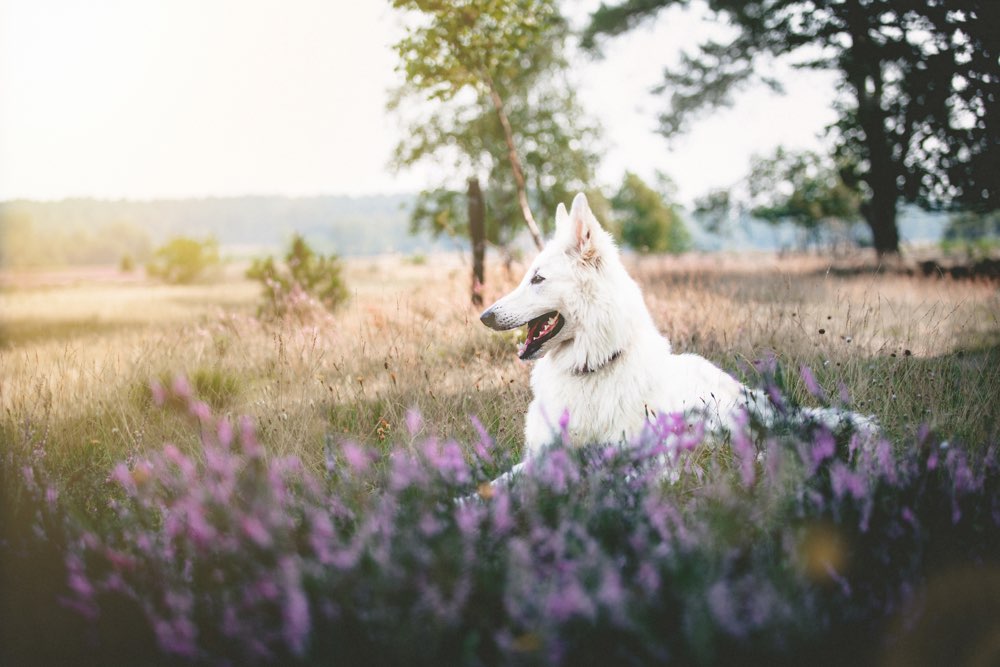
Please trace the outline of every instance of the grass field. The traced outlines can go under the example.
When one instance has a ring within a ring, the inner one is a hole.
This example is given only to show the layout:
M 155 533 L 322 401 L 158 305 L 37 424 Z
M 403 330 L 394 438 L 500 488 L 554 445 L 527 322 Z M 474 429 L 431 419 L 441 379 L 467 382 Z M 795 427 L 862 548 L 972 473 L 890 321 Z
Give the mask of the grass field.
M 401 258 L 349 260 L 345 276 L 353 297 L 341 311 L 274 323 L 255 318 L 259 286 L 243 279 L 240 267 L 230 267 L 219 283 L 170 287 L 108 272 L 5 275 L 0 301 L 0 399 L 3 439 L 7 446 L 38 452 L 72 497 L 91 509 L 100 509 L 103 485 L 112 466 L 172 441 L 191 452 L 199 446 L 186 421 L 153 406 L 149 390 L 151 380 L 167 384 L 180 375 L 189 379 L 198 395 L 220 413 L 256 418 L 265 447 L 273 454 L 295 454 L 318 470 L 326 438 L 349 439 L 384 450 L 411 437 L 403 426 L 408 409 L 421 412 L 425 431 L 467 442 L 476 436 L 468 416 L 476 415 L 503 446 L 518 451 L 531 367 L 515 359 L 515 335 L 500 335 L 483 328 L 467 299 L 468 268 L 460 258 L 444 256 L 420 265 Z M 678 351 L 695 351 L 753 382 L 748 362 L 771 353 L 783 364 L 793 397 L 810 402 L 797 376 L 800 365 L 809 365 L 831 396 L 844 384 L 858 410 L 876 415 L 893 439 L 910 435 L 924 422 L 946 437 L 978 447 L 997 438 L 1000 405 L 1000 294 L 993 284 L 869 274 L 846 278 L 828 275 L 824 259 L 692 255 L 674 259 L 632 257 L 629 268 L 643 286 L 652 315 Z M 486 299 L 500 296 L 520 278 L 520 266 L 509 276 L 496 268 L 488 277 Z
M 726 447 L 702 446 L 699 434 L 663 414 L 651 440 L 630 448 L 551 449 L 510 487 L 485 484 L 519 457 L 530 367 L 515 358 L 516 335 L 485 329 L 467 300 L 468 268 L 459 257 L 353 259 L 344 272 L 353 297 L 336 313 L 301 306 L 281 322 L 257 317 L 258 290 L 234 264 L 213 284 L 169 288 L 109 270 L 2 275 L 0 306 L 0 662 L 7 664 L 803 664 L 993 664 L 999 615 L 1000 568 L 994 548 L 999 528 L 1000 295 L 995 285 L 862 272 L 839 278 L 818 257 L 714 256 L 627 259 L 655 318 L 679 351 L 697 351 L 751 383 L 762 382 L 751 362 L 774 355 L 786 396 L 803 403 L 844 400 L 879 419 L 888 439 L 865 447 L 821 429 L 765 434 L 762 441 L 734 432 Z M 503 295 L 520 275 L 489 274 L 485 298 Z M 662 481 L 663 456 L 686 462 L 677 484 Z M 806 391 L 801 366 L 812 367 L 824 392 Z

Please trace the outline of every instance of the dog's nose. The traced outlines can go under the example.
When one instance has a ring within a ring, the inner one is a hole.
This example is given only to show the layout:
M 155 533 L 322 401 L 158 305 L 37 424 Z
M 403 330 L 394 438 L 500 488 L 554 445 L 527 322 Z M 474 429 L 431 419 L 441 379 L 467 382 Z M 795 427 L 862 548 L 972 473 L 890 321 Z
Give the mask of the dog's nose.
M 481 314 L 480 319 L 483 324 L 492 329 L 496 330 L 497 328 L 496 315 L 492 307 L 486 310 Z

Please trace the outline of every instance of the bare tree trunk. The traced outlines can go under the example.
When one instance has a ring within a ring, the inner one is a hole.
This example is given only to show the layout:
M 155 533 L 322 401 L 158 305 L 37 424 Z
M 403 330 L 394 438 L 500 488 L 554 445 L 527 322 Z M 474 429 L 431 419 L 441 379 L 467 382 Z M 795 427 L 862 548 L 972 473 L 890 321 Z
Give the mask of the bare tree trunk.
M 855 11 L 848 15 L 851 36 L 853 41 L 847 71 L 847 78 L 854 90 L 858 104 L 857 115 L 858 122 L 864 134 L 864 150 L 869 162 L 869 168 L 866 180 L 871 190 L 871 198 L 862 205 L 862 213 L 872 231 L 874 248 L 879 258 L 899 255 L 899 238 L 897 222 L 897 201 L 899 197 L 899 189 L 896 182 L 898 168 L 891 155 L 885 128 L 885 113 L 882 109 L 882 88 L 883 80 L 881 60 L 871 42 L 867 17 L 859 2 L 848 6 Z
M 483 304 L 482 288 L 484 284 L 485 224 L 485 205 L 477 176 L 468 180 L 467 200 L 470 238 L 472 246 L 472 275 L 471 298 L 473 304 L 479 306 Z
M 505 137 L 508 149 L 509 157 L 517 189 L 518 199 L 523 216 L 537 248 L 541 250 L 543 246 L 542 237 L 532 214 L 527 197 L 525 182 L 522 166 L 515 145 L 511 126 L 501 97 L 489 75 L 485 75 L 485 81 L 489 88 L 492 101 L 499 118 Z

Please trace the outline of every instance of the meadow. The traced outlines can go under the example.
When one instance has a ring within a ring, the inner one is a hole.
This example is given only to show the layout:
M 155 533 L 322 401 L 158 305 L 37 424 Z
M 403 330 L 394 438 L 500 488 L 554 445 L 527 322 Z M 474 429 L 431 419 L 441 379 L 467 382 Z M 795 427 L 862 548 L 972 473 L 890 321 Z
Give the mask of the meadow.
M 124 524 L 122 502 L 143 496 L 134 476 L 170 442 L 174 466 L 203 466 L 210 441 L 233 439 L 206 433 L 205 424 L 234 424 L 245 414 L 254 423 L 253 444 L 268 462 L 297 461 L 306 478 L 329 479 L 332 461 L 348 456 L 359 474 L 347 484 L 360 508 L 392 485 L 396 452 L 441 461 L 426 443 L 452 442 L 484 479 L 519 457 L 523 415 L 529 400 L 528 366 L 515 358 L 516 333 L 501 336 L 483 327 L 468 300 L 468 268 L 461 258 L 437 255 L 424 262 L 398 257 L 349 260 L 345 272 L 351 300 L 334 314 L 306 304 L 280 322 L 257 317 L 259 286 L 242 278 L 242 267 L 231 266 L 211 284 L 163 286 L 108 271 L 82 274 L 6 274 L 0 296 L 0 432 L 7 464 L 42 470 L 64 513 L 95 536 L 107 530 L 107 550 Z M 629 257 L 629 269 L 643 287 L 654 318 L 678 351 L 696 351 L 754 385 L 776 379 L 759 373 L 761 359 L 775 359 L 780 388 L 794 403 L 843 402 L 878 418 L 899 460 L 929 455 L 918 443 L 934 442 L 987 458 L 1000 433 L 1000 296 L 996 284 L 862 271 L 849 277 L 830 273 L 826 259 L 810 256 L 781 259 L 764 254 L 744 256 Z M 546 662 L 567 659 L 541 630 L 495 640 L 490 649 L 445 646 L 440 655 L 478 656 L 474 662 L 491 662 L 492 650 L 525 656 L 543 650 Z M 509 290 L 521 277 L 516 264 L 510 274 L 494 266 L 484 292 L 488 302 Z M 220 655 L 180 645 L 173 657 L 212 662 Z M 704 635 L 687 656 L 695 662 L 714 663 L 720 655 L 704 648 Z M 475 490 L 475 479 L 457 474 L 442 487 L 457 492 Z M 698 481 L 681 484 L 684 499 L 716 486 L 698 475 Z M 303 658 L 303 640 L 280 635 L 291 658 Z M 727 473 L 741 470 L 738 452 L 721 458 Z M 723 494 L 710 502 L 714 517 L 731 496 Z M 486 464 L 476 446 L 488 440 L 493 449 Z M 8 489 L 4 500 L 12 505 L 30 502 Z M 659 661 L 661 654 L 637 652 L 638 662 Z M 949 458 L 950 474 L 958 480 L 961 464 Z M 278 655 L 263 649 L 253 656 L 266 662 Z M 819 386 L 812 386 L 800 368 L 811 368 Z M 187 483 L 176 481 L 171 493 L 183 496 Z M 807 466 L 806 481 L 820 474 L 817 465 Z M 149 520 L 146 530 L 159 531 L 159 520 Z M 536 492 L 551 500 L 551 485 Z M 993 488 L 984 476 L 976 489 Z M 296 504 L 288 513 L 308 512 Z
M 260 286 L 242 278 L 242 266 L 232 266 L 216 283 L 173 287 L 107 273 L 10 275 L 0 297 L 0 397 L 5 441 L 24 448 L 43 443 L 52 469 L 100 482 L 115 461 L 134 457 L 165 442 L 196 447 L 184 424 L 165 419 L 150 401 L 149 384 L 155 380 L 167 385 L 180 375 L 190 380 L 199 396 L 223 414 L 254 416 L 269 453 L 299 456 L 316 471 L 322 465 L 322 446 L 328 435 L 384 449 L 398 440 L 407 410 L 420 411 L 427 431 L 464 441 L 476 436 L 467 418 L 474 414 L 501 444 L 518 454 L 530 367 L 515 358 L 515 333 L 501 336 L 483 327 L 467 298 L 468 269 L 458 257 L 441 256 L 426 264 L 399 258 L 350 260 L 345 275 L 352 299 L 334 315 L 314 308 L 281 322 L 256 318 Z M 677 352 L 698 352 L 745 380 L 758 383 L 751 362 L 772 354 L 788 372 L 788 389 L 795 400 L 812 401 L 797 377 L 800 365 L 808 365 L 831 395 L 844 384 L 857 410 L 876 415 L 894 440 L 913 434 L 922 423 L 975 447 L 996 439 L 1000 409 L 1000 300 L 996 285 L 867 273 L 848 278 L 828 275 L 824 259 L 692 255 L 676 259 L 632 257 L 630 270 L 644 288 L 647 304 Z M 495 267 L 486 284 L 487 303 L 507 292 L 521 277 L 516 264 L 510 274 Z

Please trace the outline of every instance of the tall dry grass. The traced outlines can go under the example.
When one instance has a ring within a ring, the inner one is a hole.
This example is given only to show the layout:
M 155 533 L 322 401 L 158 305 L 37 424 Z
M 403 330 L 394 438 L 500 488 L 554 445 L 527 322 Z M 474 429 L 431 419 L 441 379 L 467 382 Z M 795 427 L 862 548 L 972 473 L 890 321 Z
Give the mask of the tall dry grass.
M 188 378 L 201 398 L 222 414 L 254 416 L 269 452 L 297 455 L 310 466 L 321 467 L 326 438 L 348 438 L 382 450 L 410 441 L 404 422 L 408 409 L 420 410 L 427 431 L 469 442 L 476 437 L 469 416 L 476 415 L 503 446 L 518 450 L 528 393 L 529 367 L 515 359 L 515 336 L 492 333 L 482 326 L 467 299 L 468 269 L 458 257 L 438 257 L 422 266 L 397 258 L 349 261 L 345 277 L 353 295 L 348 305 L 334 315 L 315 314 L 300 320 L 269 322 L 256 318 L 257 286 L 242 279 L 237 266 L 217 285 L 170 287 L 139 282 L 40 280 L 29 286 L 7 285 L 0 293 L 0 408 L 3 445 L 42 456 L 70 494 L 87 509 L 100 510 L 108 472 L 116 461 L 133 458 L 168 441 L 194 452 L 199 445 L 181 416 L 154 408 L 149 382 L 171 383 L 179 375 Z M 799 365 L 810 365 L 831 395 L 843 384 L 859 410 L 877 415 L 891 436 L 902 436 L 925 422 L 946 435 L 977 445 L 997 438 L 1000 403 L 1000 295 L 994 285 L 876 275 L 843 278 L 826 275 L 822 259 L 777 260 L 771 257 L 690 256 L 678 259 L 629 258 L 630 269 L 643 286 L 651 312 L 678 351 L 695 351 L 753 382 L 747 362 L 773 352 L 785 367 L 793 396 L 809 401 L 797 378 Z M 520 278 L 518 267 L 511 276 L 496 268 L 487 279 L 486 299 L 501 295 Z

